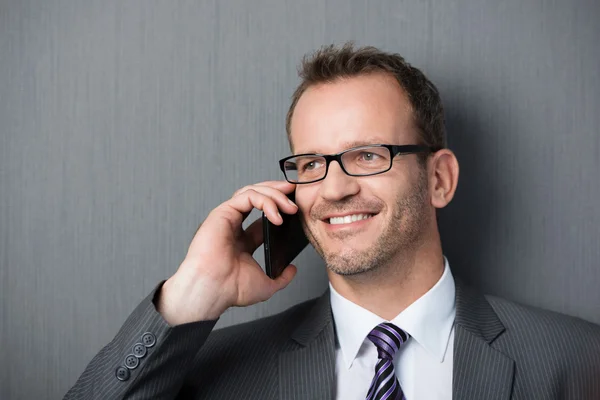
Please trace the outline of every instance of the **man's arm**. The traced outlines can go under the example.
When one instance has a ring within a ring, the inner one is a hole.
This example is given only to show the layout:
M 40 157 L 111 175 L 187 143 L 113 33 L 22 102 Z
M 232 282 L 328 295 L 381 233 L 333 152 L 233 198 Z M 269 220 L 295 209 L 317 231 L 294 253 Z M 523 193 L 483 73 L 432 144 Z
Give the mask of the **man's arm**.
M 65 400 L 78 399 L 124 399 L 128 398 L 145 399 L 174 399 L 181 388 L 187 372 L 191 367 L 192 360 L 205 342 L 218 320 L 213 320 L 187 323 L 171 327 L 156 309 L 155 304 L 163 284 L 161 283 L 147 298 L 143 300 L 128 318 L 113 340 L 94 357 L 75 384 L 64 397 Z
M 284 195 L 294 190 L 294 185 L 283 181 L 274 181 L 248 186 L 237 191 L 232 198 L 215 208 L 196 232 L 185 258 L 174 275 L 162 284 L 135 309 L 113 340 L 95 356 L 72 389 L 66 394 L 65 399 L 172 399 L 177 395 L 194 358 L 206 340 L 219 317 L 230 307 L 248 306 L 268 299 L 289 284 L 297 269 L 291 265 L 274 281 L 267 276 L 251 254 L 262 244 L 262 220 L 258 219 L 245 230 L 241 227 L 244 220 L 254 208 L 264 211 L 272 223 L 280 225 L 282 221 L 279 209 L 293 215 L 299 208 Z

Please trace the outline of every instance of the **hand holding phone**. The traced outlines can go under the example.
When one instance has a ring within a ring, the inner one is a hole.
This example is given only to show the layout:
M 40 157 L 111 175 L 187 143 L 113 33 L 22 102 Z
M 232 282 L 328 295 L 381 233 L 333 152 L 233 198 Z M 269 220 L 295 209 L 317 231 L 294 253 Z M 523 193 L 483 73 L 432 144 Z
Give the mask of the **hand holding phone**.
M 286 195 L 294 190 L 295 186 L 285 181 L 269 181 L 247 186 L 235 192 L 231 198 L 212 210 L 198 229 L 190 245 L 186 256 L 176 272 L 163 285 L 155 298 L 157 310 L 171 326 L 192 322 L 217 319 L 228 307 L 243 307 L 267 300 L 290 283 L 296 272 L 296 268 L 287 268 L 277 279 L 270 279 L 252 256 L 255 251 L 263 242 L 263 224 L 261 219 L 256 220 L 244 230 L 242 224 L 253 209 L 259 209 L 266 213 L 268 218 L 277 224 L 282 220 L 282 215 L 295 213 L 299 210 L 295 204 L 290 203 Z

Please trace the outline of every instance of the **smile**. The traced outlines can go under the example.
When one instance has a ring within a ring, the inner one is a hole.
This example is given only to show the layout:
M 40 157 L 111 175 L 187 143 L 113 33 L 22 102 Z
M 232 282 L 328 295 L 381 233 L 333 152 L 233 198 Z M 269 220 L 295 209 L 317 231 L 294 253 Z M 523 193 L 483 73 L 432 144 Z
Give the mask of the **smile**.
M 371 218 L 374 214 L 350 214 L 352 215 L 348 215 L 339 217 L 333 217 L 329 219 L 329 223 L 333 225 L 347 224 L 365 219 Z

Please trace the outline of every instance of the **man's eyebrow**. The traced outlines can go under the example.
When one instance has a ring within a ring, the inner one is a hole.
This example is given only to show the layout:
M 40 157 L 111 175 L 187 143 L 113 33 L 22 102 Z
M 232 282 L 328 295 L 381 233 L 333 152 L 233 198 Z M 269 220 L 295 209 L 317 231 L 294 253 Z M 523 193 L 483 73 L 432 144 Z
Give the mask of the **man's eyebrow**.
M 347 149 L 363 146 L 378 144 L 388 144 L 385 140 L 378 138 L 373 137 L 373 138 L 364 139 L 345 142 L 340 146 L 341 150 L 338 151 L 343 151 Z M 313 150 L 315 149 L 311 149 L 306 151 L 297 152 L 294 154 L 324 154 L 324 152 Z

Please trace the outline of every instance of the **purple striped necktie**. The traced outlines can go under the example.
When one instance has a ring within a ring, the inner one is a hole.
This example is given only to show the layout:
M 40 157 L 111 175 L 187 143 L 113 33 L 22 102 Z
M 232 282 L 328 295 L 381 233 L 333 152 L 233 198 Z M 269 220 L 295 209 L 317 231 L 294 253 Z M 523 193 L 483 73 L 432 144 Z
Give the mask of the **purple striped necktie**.
M 375 368 L 375 375 L 369 389 L 366 400 L 405 400 L 404 395 L 394 371 L 393 358 L 396 352 L 409 338 L 408 334 L 393 324 L 387 322 L 379 324 L 366 337 L 374 343 L 378 351 L 379 358 Z

